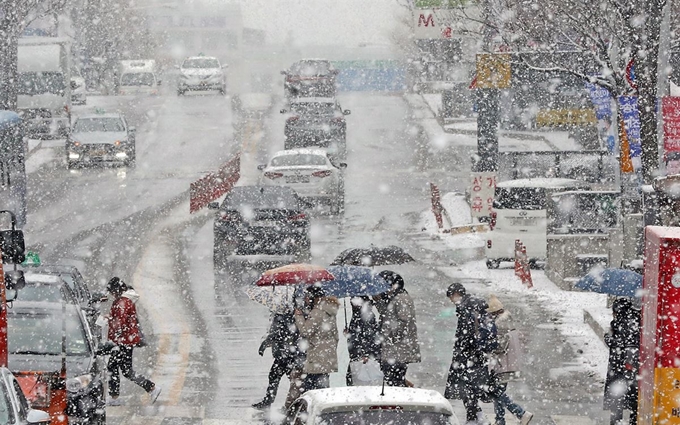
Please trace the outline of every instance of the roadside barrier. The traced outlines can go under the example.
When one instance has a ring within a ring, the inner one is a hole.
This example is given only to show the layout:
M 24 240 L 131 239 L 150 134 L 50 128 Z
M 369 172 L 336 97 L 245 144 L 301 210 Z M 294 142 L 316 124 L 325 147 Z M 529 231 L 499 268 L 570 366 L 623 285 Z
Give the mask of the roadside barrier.
M 190 184 L 190 213 L 193 213 L 208 205 L 208 203 L 220 197 L 231 190 L 240 177 L 240 153 L 225 163 L 215 172 L 209 174 Z
M 531 273 L 530 265 L 528 259 L 526 248 L 520 240 L 516 238 L 515 243 L 515 247 L 514 266 L 515 274 L 522 282 L 528 288 L 533 288 L 533 283 Z

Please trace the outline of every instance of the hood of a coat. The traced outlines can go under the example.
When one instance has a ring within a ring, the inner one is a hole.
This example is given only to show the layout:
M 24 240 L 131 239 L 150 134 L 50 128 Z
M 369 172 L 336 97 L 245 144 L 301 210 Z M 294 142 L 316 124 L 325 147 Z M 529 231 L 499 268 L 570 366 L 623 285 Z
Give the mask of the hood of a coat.
M 319 301 L 319 309 L 326 313 L 330 315 L 336 315 L 339 309 L 340 303 L 336 297 L 325 297 Z
M 128 290 L 124 292 L 121 296 L 130 299 L 134 304 L 138 301 L 140 297 L 138 293 L 133 289 L 128 289 Z

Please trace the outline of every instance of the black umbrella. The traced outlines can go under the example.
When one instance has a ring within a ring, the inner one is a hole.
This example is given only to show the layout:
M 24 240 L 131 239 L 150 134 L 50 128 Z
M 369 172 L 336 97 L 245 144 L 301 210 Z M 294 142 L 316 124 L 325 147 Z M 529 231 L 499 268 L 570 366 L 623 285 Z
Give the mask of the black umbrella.
M 401 248 L 394 245 L 380 248 L 373 246 L 369 248 L 354 248 L 348 249 L 339 254 L 330 265 L 345 265 L 371 267 L 399 264 L 415 261 L 415 259 Z

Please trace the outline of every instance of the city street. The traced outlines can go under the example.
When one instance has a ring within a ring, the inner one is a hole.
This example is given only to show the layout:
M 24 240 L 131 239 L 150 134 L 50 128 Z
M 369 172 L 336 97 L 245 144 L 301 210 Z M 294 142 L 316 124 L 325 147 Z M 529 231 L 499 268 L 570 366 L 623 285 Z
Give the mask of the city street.
M 189 216 L 188 184 L 214 169 L 242 149 L 241 185 L 256 183 L 258 163 L 264 163 L 268 154 L 283 148 L 283 116 L 278 114 L 281 104 L 262 120 L 250 120 L 239 138 L 234 138 L 230 98 L 213 94 L 176 97 L 169 88 L 159 97 L 91 97 L 76 113 L 97 107 L 122 110 L 137 129 L 137 167 L 66 170 L 62 150 L 52 147 L 56 160 L 44 163 L 29 176 L 29 212 L 26 239 L 30 249 L 38 251 L 44 263 L 63 262 L 77 264 L 94 289 L 101 290 L 106 281 L 115 274 L 131 284 L 141 294 L 142 326 L 150 340 L 150 346 L 136 350 L 136 367 L 164 389 L 157 403 L 151 406 L 142 390 L 125 380 L 121 391 L 126 406 L 107 408 L 108 424 L 245 424 L 281 420 L 280 409 L 288 386 L 285 377 L 271 414 L 249 408 L 264 395 L 271 354 L 259 357 L 256 352 L 269 324 L 268 310 L 246 297 L 243 287 L 258 277 L 258 270 L 230 270 L 227 274 L 212 271 L 212 213 L 204 211 Z M 585 367 L 558 326 L 561 319 L 541 304 L 546 301 L 533 291 L 530 297 L 517 290 L 504 291 L 501 282 L 507 282 L 507 270 L 462 274 L 455 254 L 421 230 L 421 213 L 430 207 L 428 182 L 435 181 L 443 192 L 464 192 L 469 179 L 467 169 L 422 172 L 415 169 L 413 134 L 407 130 L 412 114 L 400 95 L 369 93 L 342 93 L 338 100 L 353 113 L 347 117 L 349 151 L 346 174 L 346 213 L 336 219 L 323 211 L 312 214 L 312 263 L 327 264 L 345 248 L 396 244 L 411 253 L 417 262 L 392 268 L 404 276 L 407 289 L 415 301 L 423 362 L 409 367 L 408 377 L 416 386 L 443 391 L 450 359 L 455 320 L 453 305 L 445 298 L 446 287 L 455 280 L 464 283 L 470 292 L 486 297 L 493 289 L 515 316 L 526 343 L 527 361 L 522 380 L 511 383 L 508 393 L 536 416 L 532 424 L 553 424 L 551 416 L 570 415 L 601 420 L 602 377 Z M 344 373 L 349 359 L 342 335 L 338 352 L 341 373 L 331 375 L 331 385 L 344 385 Z M 460 401 L 452 402 L 460 419 L 465 416 Z M 488 418 L 492 419 L 492 405 L 483 406 Z M 338 325 L 342 331 L 345 316 L 338 314 Z

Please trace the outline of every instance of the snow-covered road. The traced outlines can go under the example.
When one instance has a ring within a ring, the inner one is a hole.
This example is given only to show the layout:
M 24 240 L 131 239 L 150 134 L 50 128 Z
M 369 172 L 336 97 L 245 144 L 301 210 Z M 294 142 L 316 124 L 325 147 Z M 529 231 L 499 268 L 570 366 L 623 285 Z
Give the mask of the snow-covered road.
M 212 266 L 212 215 L 204 210 L 193 216 L 188 215 L 188 183 L 216 168 L 241 148 L 248 157 L 243 161 L 242 182 L 253 182 L 257 172 L 255 165 L 283 146 L 283 116 L 277 113 L 249 123 L 240 140 L 232 137 L 232 116 L 229 98 L 214 95 L 177 97 L 169 93 L 155 98 L 91 97 L 88 103 L 107 109 L 121 109 L 138 128 L 138 168 L 87 169 L 68 172 L 63 162 L 47 163 L 30 176 L 30 209 L 26 243 L 39 250 L 44 262 L 72 262 L 80 267 L 94 288 L 99 288 L 114 274 L 132 283 L 141 294 L 145 325 L 152 337 L 152 346 L 139 350 L 135 362 L 165 389 L 158 403 L 150 407 L 141 390 L 126 382 L 122 387 L 127 406 L 109 409 L 109 424 L 233 424 L 266 422 L 270 417 L 248 407 L 263 396 L 271 356 L 258 357 L 257 349 L 268 324 L 268 311 L 247 299 L 241 288 L 258 273 L 214 274 Z M 421 213 L 430 206 L 428 181 L 438 183 L 444 192 L 464 190 L 469 176 L 465 167 L 452 166 L 446 173 L 415 170 L 415 142 L 407 128 L 412 115 L 401 96 L 369 93 L 346 93 L 338 96 L 343 107 L 353 111 L 348 117 L 348 167 L 346 171 L 346 213 L 342 219 L 315 213 L 312 229 L 313 262 L 326 265 L 346 247 L 399 244 L 418 259 L 417 263 L 393 267 L 403 275 L 417 308 L 420 341 L 423 346 L 423 363 L 411 366 L 408 376 L 417 386 L 442 390 L 450 360 L 455 320 L 451 303 L 444 297 L 446 287 L 454 281 L 464 282 L 470 291 L 485 295 L 494 290 L 515 315 L 531 352 L 525 380 L 512 384 L 508 392 L 537 414 L 534 424 L 553 423 L 550 417 L 558 413 L 600 418 L 601 383 L 592 371 L 578 365 L 578 355 L 564 337 L 552 311 L 540 304 L 557 300 L 553 297 L 523 297 L 519 290 L 504 291 L 505 271 L 476 273 L 447 260 L 447 251 L 422 230 Z M 332 375 L 332 382 L 341 385 L 347 363 L 346 345 L 341 341 L 339 356 L 341 373 Z M 275 407 L 282 404 L 286 386 L 285 378 Z M 461 402 L 453 402 L 457 412 L 462 412 Z

